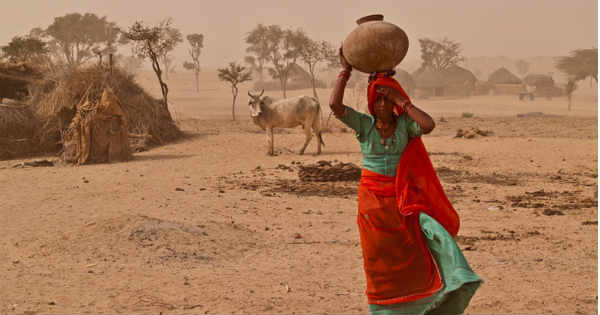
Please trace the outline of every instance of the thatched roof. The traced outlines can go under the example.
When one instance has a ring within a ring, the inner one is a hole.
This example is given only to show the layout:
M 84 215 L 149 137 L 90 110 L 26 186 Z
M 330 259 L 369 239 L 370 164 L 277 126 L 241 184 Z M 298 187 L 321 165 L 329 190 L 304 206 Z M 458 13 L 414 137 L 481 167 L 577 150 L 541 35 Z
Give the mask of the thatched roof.
M 418 88 L 430 88 L 441 87 L 445 86 L 443 77 L 441 73 L 432 69 L 426 69 L 424 70 L 420 69 L 414 72 L 419 74 L 415 78 L 415 83 Z
M 396 69 L 396 71 L 395 78 L 405 90 L 410 90 L 415 88 L 416 86 L 415 82 L 412 77 L 411 74 L 404 70 L 400 69 Z
M 57 84 L 48 91 L 43 91 L 43 83 L 40 83 L 41 87 L 31 86 L 35 90 L 41 90 L 38 96 L 31 100 L 38 117 L 47 124 L 39 129 L 44 135 L 55 139 L 68 126 L 79 105 L 87 99 L 91 104 L 96 104 L 105 88 L 112 90 L 122 104 L 130 133 L 149 136 L 150 144 L 160 144 L 177 139 L 181 134 L 161 100 L 154 98 L 143 90 L 135 81 L 134 77 L 124 72 L 119 68 L 114 68 L 111 76 L 106 69 L 100 66 L 94 66 L 86 68 L 80 68 L 65 72 L 59 79 Z M 66 111 L 69 115 L 62 115 Z M 40 140 L 40 144 L 47 140 Z
M 295 80 L 304 80 L 309 81 L 311 80 L 311 76 L 309 72 L 304 69 L 304 68 L 297 64 L 292 64 L 290 65 L 289 74 L 290 78 L 294 79 Z
M 523 80 L 523 82 L 529 85 L 542 86 L 553 86 L 554 82 L 553 78 L 547 75 L 539 74 L 528 74 Z
M 470 85 L 474 84 L 477 80 L 474 74 L 470 71 L 466 69 L 456 65 L 452 65 L 441 72 L 442 78 L 446 85 L 465 85 L 465 83 Z
M 489 75 L 488 80 L 489 83 L 496 84 L 518 84 L 522 83 L 520 79 L 505 68 L 501 67 Z
M 41 79 L 41 74 L 39 69 L 31 65 L 23 63 L 18 64 L 12 63 L 0 63 L 0 98 L 4 97 L 14 99 L 24 99 L 29 94 L 28 89 L 29 84 L 37 80 Z

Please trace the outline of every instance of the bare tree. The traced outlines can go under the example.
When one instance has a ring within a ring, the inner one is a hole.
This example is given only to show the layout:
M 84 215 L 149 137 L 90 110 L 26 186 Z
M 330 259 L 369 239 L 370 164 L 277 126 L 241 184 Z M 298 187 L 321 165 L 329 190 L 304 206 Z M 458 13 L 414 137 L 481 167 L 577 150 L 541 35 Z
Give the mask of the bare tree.
M 563 72 L 568 75 L 577 82 L 591 76 L 597 83 L 598 54 L 597 47 L 592 49 L 580 49 L 572 51 L 570 56 L 560 58 L 555 66 Z
M 565 91 L 568 98 L 568 109 L 571 109 L 572 94 L 577 87 L 577 82 L 584 80 L 588 77 L 593 78 L 597 83 L 598 53 L 597 47 L 592 49 L 579 49 L 571 52 L 570 56 L 562 57 L 558 59 L 556 66 L 559 70 L 568 75 L 569 79 L 565 87 Z
M 137 21 L 131 26 L 127 32 L 123 33 L 125 37 L 134 42 L 134 51 L 139 58 L 149 58 L 160 85 L 163 98 L 163 105 L 169 114 L 168 107 L 168 98 L 167 98 L 169 90 L 167 85 L 162 79 L 162 72 L 159 61 L 159 56 L 163 55 L 165 50 L 171 49 L 175 44 L 172 37 L 165 36 L 161 35 L 170 28 L 170 18 L 161 23 L 157 26 L 145 26 L 142 21 Z
M 159 58 L 163 66 L 163 68 L 165 75 L 165 79 L 168 80 L 169 78 L 169 74 L 171 73 L 175 73 L 176 66 L 177 66 L 173 58 L 168 54 L 166 54 Z
M 459 43 L 445 38 L 440 41 L 435 41 L 427 38 L 423 38 L 418 40 L 421 46 L 422 68 L 430 68 L 436 71 L 441 71 L 465 59 L 460 55 L 461 49 Z
M 73 13 L 60 17 L 56 17 L 53 23 L 39 35 L 43 37 L 49 37 L 48 48 L 53 49 L 62 55 L 68 65 L 73 66 L 78 66 L 93 57 L 94 50 L 99 51 L 105 49 L 106 45 L 110 43 L 115 43 L 119 30 L 115 23 L 107 21 L 106 17 L 101 18 L 92 13 L 78 14 L 80 13 Z
M 40 63 L 39 61 L 47 54 L 48 50 L 45 43 L 38 38 L 26 36 L 14 36 L 7 46 L 1 47 L 3 54 L 4 52 L 5 57 L 14 62 L 25 62 Z
M 572 94 L 576 89 L 577 87 L 576 80 L 572 78 L 570 78 L 567 83 L 565 87 L 565 93 L 567 94 L 568 102 L 568 109 L 570 112 L 571 108 L 572 98 Z
M 204 37 L 203 34 L 193 33 L 195 34 L 190 34 L 186 37 L 190 46 L 188 51 L 192 59 L 192 62 L 184 62 L 184 66 L 186 69 L 193 70 L 195 75 L 196 88 L 196 92 L 199 92 L 199 78 L 200 68 L 199 57 L 201 53 L 203 47 L 203 41 Z
M 173 21 L 172 18 L 167 18 L 159 23 L 159 27 L 162 30 L 160 34 L 161 39 L 163 43 L 168 44 L 160 52 L 159 58 L 163 65 L 166 80 L 170 79 L 169 78 L 169 73 L 173 71 L 175 66 L 173 59 L 170 54 L 174 49 L 177 45 L 183 41 L 182 37 L 182 33 L 177 29 L 171 26 Z
M 308 38 L 304 32 L 299 29 L 295 31 L 289 30 L 282 30 L 278 25 L 271 25 L 269 28 L 269 39 L 273 44 L 273 48 L 270 52 L 268 59 L 274 67 L 269 68 L 269 74 L 275 79 L 279 79 L 283 93 L 283 98 L 286 98 L 287 82 L 290 74 L 291 66 L 295 64 L 300 55 L 303 46 L 308 42 Z
M 258 64 L 257 59 L 255 56 L 246 56 L 244 57 L 244 61 L 249 67 L 249 71 L 250 69 L 251 73 L 256 73 L 259 75 L 259 79 L 260 80 L 262 81 L 262 79 L 260 79 L 262 76 L 261 74 L 263 69 L 259 68 L 262 67 Z
M 270 29 L 273 27 L 268 27 L 261 24 L 258 24 L 255 29 L 249 32 L 245 40 L 248 45 L 246 51 L 253 55 L 245 57 L 245 62 L 250 64 L 252 66 L 252 70 L 257 72 L 259 76 L 259 79 L 262 83 L 264 80 L 263 76 L 265 64 L 267 63 L 274 44 L 270 37 L 272 36 Z
M 231 86 L 231 90 L 233 98 L 232 105 L 232 120 L 236 121 L 235 120 L 235 104 L 238 93 L 238 84 L 248 81 L 252 80 L 250 71 L 246 71 L 246 68 L 231 61 L 228 68 L 218 68 L 218 78 L 222 81 L 228 82 Z
M 317 65 L 322 62 L 326 62 L 330 60 L 332 55 L 336 55 L 336 51 L 330 43 L 325 41 L 320 41 L 318 42 L 307 38 L 307 42 L 301 46 L 300 55 L 301 60 L 307 65 L 309 73 L 311 77 L 311 81 L 313 92 L 315 98 L 319 99 L 316 92 L 317 72 Z

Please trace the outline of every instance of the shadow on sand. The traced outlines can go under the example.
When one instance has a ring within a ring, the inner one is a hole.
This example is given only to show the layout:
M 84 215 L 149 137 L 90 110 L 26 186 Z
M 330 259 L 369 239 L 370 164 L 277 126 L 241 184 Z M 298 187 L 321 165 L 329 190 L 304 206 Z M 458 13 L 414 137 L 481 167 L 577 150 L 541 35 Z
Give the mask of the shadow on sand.
M 189 154 L 146 154 L 142 155 L 134 154 L 130 162 L 143 161 L 165 160 L 179 159 L 183 159 L 193 157 L 197 155 Z

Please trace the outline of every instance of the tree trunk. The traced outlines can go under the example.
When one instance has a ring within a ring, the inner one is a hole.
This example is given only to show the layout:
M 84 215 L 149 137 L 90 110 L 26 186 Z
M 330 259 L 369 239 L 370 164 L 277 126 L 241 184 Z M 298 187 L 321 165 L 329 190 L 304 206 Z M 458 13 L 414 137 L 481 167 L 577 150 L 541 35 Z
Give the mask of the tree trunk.
M 570 112 L 571 108 L 572 98 L 572 94 L 570 93 L 567 95 L 568 99 L 568 109 Z
M 172 119 L 168 106 L 168 88 L 167 84 L 164 83 L 162 79 L 162 72 L 160 68 L 158 57 L 153 53 L 151 53 L 150 56 L 152 62 L 152 66 L 159 81 L 160 86 L 163 97 L 163 101 L 164 103 L 163 105 L 166 110 L 167 114 L 170 119 Z
M 310 76 L 311 74 L 311 81 L 313 92 L 314 97 L 318 100 L 319 100 L 318 96 L 316 92 L 316 79 L 315 74 L 314 72 L 316 63 L 314 64 L 308 63 L 309 71 Z
M 283 75 L 280 75 L 280 83 L 282 90 L 283 94 L 283 98 L 286 98 L 286 83 L 283 77 Z
M 197 92 L 199 92 L 199 73 L 198 69 L 196 69 L 195 74 L 196 91 Z
M 235 121 L 235 104 L 238 92 L 238 90 L 236 86 L 232 86 L 232 93 L 233 97 L 232 108 L 232 120 Z

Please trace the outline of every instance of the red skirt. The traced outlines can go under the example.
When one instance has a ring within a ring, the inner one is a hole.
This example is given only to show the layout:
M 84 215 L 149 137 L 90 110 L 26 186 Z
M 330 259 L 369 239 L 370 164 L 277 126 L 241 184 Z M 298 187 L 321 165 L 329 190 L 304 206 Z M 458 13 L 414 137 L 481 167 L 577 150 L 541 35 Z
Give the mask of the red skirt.
M 367 281 L 366 293 L 370 304 L 386 305 L 414 301 L 432 295 L 444 286 L 437 266 L 429 251 L 419 225 L 419 213 L 423 211 L 440 223 L 453 236 L 457 235 L 459 224 L 458 215 L 448 200 L 433 168 L 420 138 L 415 138 L 409 142 L 400 161 L 396 177 L 390 177 L 364 169 L 358 192 L 358 222 L 364 261 L 364 268 Z

